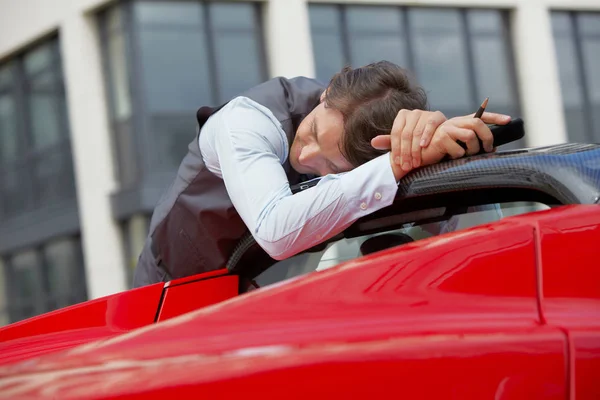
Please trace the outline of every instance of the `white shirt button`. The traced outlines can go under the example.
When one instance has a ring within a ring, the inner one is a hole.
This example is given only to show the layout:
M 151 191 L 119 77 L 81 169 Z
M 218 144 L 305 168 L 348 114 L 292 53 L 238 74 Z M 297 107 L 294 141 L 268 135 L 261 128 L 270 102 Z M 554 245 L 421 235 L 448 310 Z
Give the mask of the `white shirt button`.
M 364 202 L 360 204 L 360 208 L 363 210 L 366 210 L 367 208 L 367 204 Z
M 377 192 L 376 192 L 374 196 L 376 200 L 380 200 L 382 197 L 381 193 Z

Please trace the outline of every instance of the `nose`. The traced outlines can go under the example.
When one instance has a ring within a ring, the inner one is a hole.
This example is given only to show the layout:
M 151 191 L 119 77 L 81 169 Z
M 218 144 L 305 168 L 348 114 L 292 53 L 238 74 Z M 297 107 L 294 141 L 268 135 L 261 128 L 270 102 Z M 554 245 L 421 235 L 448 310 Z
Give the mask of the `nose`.
M 298 159 L 300 164 L 306 167 L 312 167 L 312 168 L 316 167 L 319 151 L 317 146 L 311 144 L 303 147 L 300 154 Z

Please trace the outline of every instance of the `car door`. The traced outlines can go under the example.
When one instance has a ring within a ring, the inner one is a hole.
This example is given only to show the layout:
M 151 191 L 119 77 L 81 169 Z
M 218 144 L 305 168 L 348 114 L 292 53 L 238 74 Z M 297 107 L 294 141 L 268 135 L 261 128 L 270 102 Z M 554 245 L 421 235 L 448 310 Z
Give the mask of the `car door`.
M 573 206 L 568 214 L 556 215 L 540 220 L 539 225 L 540 256 L 542 269 L 542 306 L 543 317 L 549 325 L 563 329 L 568 338 L 568 366 L 571 399 L 585 400 L 600 399 L 600 206 Z
M 226 268 L 171 281 L 165 284 L 161 302 L 159 306 L 156 318 L 156 322 L 160 322 L 228 299 L 237 296 L 239 292 L 238 287 L 238 276 L 229 274 Z

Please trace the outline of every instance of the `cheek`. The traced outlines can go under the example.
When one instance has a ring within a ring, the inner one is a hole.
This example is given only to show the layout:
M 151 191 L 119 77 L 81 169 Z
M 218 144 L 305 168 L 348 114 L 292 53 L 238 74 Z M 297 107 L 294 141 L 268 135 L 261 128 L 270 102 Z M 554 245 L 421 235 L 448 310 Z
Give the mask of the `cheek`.
M 309 117 L 306 117 L 301 123 L 296 132 L 296 135 L 294 141 L 295 143 L 296 141 L 305 142 L 306 135 L 310 133 L 310 126 Z
M 290 149 L 296 149 L 302 146 L 304 142 L 302 139 L 302 135 L 298 131 L 296 135 L 294 138 L 290 147 Z

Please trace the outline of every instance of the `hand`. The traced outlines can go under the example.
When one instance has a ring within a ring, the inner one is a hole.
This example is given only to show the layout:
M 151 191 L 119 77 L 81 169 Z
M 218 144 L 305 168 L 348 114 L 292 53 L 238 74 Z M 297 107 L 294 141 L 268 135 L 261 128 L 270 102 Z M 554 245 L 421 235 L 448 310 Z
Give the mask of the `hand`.
M 480 119 L 474 118 L 474 114 L 466 116 L 453 118 L 442 123 L 437 129 L 434 134 L 429 147 L 423 149 L 422 154 L 422 165 L 428 165 L 439 162 L 447 155 L 454 159 L 462 157 L 465 155 L 471 155 L 479 153 L 480 149 L 478 138 L 482 140 L 483 145 L 485 152 L 490 152 L 494 151 L 493 144 L 493 138 L 490 128 L 485 124 L 493 124 L 504 125 L 511 121 L 511 117 L 506 115 L 485 112 Z M 465 151 L 456 141 L 458 140 L 464 142 L 467 147 Z
M 398 112 L 389 135 L 379 135 L 371 140 L 371 144 L 374 148 L 382 150 L 391 149 L 391 156 L 395 169 L 401 168 L 405 173 L 421 165 L 421 150 L 429 145 L 434 133 L 439 126 L 447 120 L 443 113 L 438 111 L 434 112 L 419 110 L 407 110 L 403 109 Z

